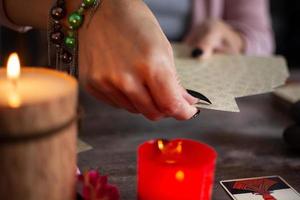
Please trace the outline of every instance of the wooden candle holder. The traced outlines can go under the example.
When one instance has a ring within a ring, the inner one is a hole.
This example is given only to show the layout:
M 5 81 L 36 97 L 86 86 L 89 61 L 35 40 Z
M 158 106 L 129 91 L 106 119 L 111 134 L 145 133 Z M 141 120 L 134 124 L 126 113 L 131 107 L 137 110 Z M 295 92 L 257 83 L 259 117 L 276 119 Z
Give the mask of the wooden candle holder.
M 56 83 L 58 79 L 66 84 L 60 85 L 66 89 L 60 89 L 62 92 L 44 100 L 31 102 L 24 102 L 19 108 L 11 108 L 7 106 L 0 105 L 0 171 L 1 175 L 0 182 L 0 199 L 7 200 L 75 200 L 76 168 L 76 150 L 77 122 L 76 118 L 77 112 L 77 81 L 65 74 L 45 69 L 28 69 L 24 68 L 23 76 L 44 76 L 50 78 Z M 3 74 L 0 69 L 0 81 Z

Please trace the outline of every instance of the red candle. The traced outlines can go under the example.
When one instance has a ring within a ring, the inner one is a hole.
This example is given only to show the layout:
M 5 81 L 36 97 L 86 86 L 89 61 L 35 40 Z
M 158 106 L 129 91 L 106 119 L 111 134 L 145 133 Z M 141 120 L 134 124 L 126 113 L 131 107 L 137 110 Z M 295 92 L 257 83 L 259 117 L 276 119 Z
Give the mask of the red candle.
M 184 139 L 177 139 L 170 141 L 158 139 L 160 140 L 155 140 L 149 141 L 139 146 L 138 153 L 138 200 L 210 200 L 211 197 L 214 175 L 215 164 L 217 155 L 213 148 L 205 144 L 196 141 Z

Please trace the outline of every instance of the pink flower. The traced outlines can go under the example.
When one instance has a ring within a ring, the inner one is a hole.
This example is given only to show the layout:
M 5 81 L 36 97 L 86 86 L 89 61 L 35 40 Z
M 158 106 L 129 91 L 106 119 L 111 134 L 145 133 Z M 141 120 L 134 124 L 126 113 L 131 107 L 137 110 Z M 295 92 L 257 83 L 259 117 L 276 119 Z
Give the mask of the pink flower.
M 107 176 L 101 176 L 99 172 L 95 170 L 90 170 L 78 176 L 79 183 L 82 183 L 82 196 L 84 200 L 119 200 L 120 198 L 119 192 L 117 188 L 114 186 L 107 183 L 108 181 L 106 180 L 108 180 Z

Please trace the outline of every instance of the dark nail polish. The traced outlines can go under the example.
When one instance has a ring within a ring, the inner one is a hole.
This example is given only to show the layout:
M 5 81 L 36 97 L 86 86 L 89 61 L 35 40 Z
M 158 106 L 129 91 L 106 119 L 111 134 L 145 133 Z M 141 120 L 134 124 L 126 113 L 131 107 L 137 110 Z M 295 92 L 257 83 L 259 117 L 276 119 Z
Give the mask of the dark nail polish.
M 207 97 L 200 93 L 193 90 L 187 89 L 185 90 L 192 96 L 199 99 L 200 100 L 204 101 L 210 104 L 213 104 L 211 102 Z
M 203 54 L 203 50 L 199 48 L 196 48 L 192 51 L 191 56 L 194 58 L 201 56 Z
M 196 113 L 193 115 L 191 119 L 197 118 L 199 115 L 201 111 L 200 110 L 199 108 Z

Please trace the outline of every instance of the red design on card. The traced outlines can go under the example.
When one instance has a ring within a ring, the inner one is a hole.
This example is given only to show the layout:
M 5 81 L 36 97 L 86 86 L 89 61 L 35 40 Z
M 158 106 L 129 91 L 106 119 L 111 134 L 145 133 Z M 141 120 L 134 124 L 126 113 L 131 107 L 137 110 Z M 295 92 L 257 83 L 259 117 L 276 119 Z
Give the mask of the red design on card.
M 244 190 L 248 190 L 263 196 L 264 200 L 276 200 L 276 198 L 271 195 L 269 190 L 270 188 L 271 187 L 277 183 L 276 181 L 268 179 L 252 179 L 254 180 L 250 180 L 236 181 L 233 186 L 234 189 Z

